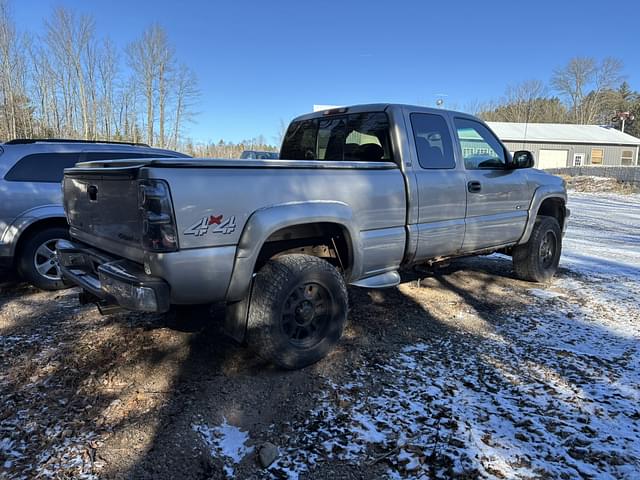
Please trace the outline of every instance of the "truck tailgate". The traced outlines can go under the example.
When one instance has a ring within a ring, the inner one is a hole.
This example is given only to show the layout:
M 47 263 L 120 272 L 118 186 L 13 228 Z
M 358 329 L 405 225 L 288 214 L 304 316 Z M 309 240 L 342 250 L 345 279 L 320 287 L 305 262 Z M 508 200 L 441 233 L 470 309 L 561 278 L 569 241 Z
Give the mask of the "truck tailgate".
M 136 176 L 137 168 L 116 172 L 106 172 L 102 169 L 66 171 L 63 183 L 65 209 L 72 232 L 85 239 L 95 239 L 98 245 L 108 251 L 113 249 L 107 245 L 124 245 L 135 248 L 140 248 L 141 232 L 141 218 L 138 206 L 138 184 Z

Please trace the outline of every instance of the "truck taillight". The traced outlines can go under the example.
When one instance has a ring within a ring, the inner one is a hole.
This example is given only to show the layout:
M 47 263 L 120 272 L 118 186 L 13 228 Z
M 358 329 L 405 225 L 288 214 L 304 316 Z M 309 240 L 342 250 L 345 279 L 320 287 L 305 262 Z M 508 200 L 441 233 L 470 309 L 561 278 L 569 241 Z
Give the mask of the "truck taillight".
M 143 247 L 151 251 L 158 252 L 174 251 L 178 249 L 176 226 L 173 211 L 169 188 L 166 182 L 162 180 L 150 179 L 140 181 L 139 186 L 139 206 L 141 211 L 142 223 L 142 243 Z

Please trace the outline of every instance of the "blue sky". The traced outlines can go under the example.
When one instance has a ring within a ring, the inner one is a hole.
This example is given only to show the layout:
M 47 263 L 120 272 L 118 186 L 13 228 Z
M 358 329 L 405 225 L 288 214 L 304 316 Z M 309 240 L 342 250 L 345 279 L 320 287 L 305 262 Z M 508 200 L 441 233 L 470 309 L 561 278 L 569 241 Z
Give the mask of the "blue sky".
M 416 1 L 320 1 L 94 0 L 13 0 L 12 9 L 19 28 L 38 33 L 50 9 L 58 4 L 95 17 L 98 35 L 108 35 L 118 46 L 124 46 L 154 21 L 165 27 L 181 61 L 190 66 L 198 76 L 202 97 L 197 109 L 201 112 L 188 134 L 197 141 L 239 140 L 262 134 L 273 143 L 281 122 L 311 110 L 313 104 L 346 104 L 387 101 L 433 105 L 439 94 L 444 94 L 445 106 L 462 109 L 471 102 L 499 97 L 507 85 L 530 79 L 548 80 L 553 70 L 576 55 L 597 57 L 614 56 L 623 60 L 628 81 L 634 89 L 640 89 L 640 33 L 639 29 L 640 2 L 568 1 Z

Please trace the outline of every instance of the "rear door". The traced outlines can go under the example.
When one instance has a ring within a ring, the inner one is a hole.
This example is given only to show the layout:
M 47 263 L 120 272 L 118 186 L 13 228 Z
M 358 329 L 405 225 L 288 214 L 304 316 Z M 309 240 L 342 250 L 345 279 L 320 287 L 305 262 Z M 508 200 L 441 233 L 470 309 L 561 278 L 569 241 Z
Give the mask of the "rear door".
M 496 136 L 482 123 L 471 119 L 456 117 L 454 121 L 459 145 L 464 163 L 466 175 L 467 200 L 465 237 L 462 249 L 466 252 L 502 245 L 517 241 L 523 233 L 528 216 L 527 211 L 531 195 L 526 176 L 525 170 L 507 170 L 506 166 L 508 153 Z
M 32 215 L 28 212 L 36 207 L 51 206 L 62 206 L 62 195 L 60 187 L 64 169 L 75 165 L 80 159 L 80 152 L 42 152 L 35 150 L 23 156 L 9 168 L 4 176 L 2 188 L 6 192 L 8 201 L 0 203 L 0 219 L 9 226 L 17 217 Z
M 465 210 L 466 206 L 465 173 L 456 163 L 452 138 L 448 124 L 444 117 L 438 114 L 426 113 L 411 113 L 410 119 L 418 162 L 414 169 L 418 187 L 418 243 L 414 260 L 419 261 L 436 257 L 455 254 L 461 249 L 465 232 Z

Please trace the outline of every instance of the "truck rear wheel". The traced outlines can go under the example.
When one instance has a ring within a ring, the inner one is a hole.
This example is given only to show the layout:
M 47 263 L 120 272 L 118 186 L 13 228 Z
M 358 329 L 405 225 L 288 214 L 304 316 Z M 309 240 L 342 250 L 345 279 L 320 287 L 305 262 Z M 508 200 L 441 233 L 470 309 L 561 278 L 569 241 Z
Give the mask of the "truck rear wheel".
M 528 242 L 514 248 L 512 257 L 515 274 L 521 279 L 534 282 L 548 282 L 553 276 L 557 270 L 561 253 L 561 244 L 562 236 L 560 227 L 556 218 L 547 216 L 540 216 L 536 219 L 534 227 Z
M 286 369 L 299 369 L 314 363 L 324 357 L 336 344 L 340 338 L 346 323 L 348 298 L 345 282 L 336 268 L 323 259 L 303 254 L 290 254 L 270 260 L 257 274 L 252 289 L 248 316 L 247 343 L 262 358 Z
M 57 290 L 70 287 L 62 278 L 61 274 L 55 254 L 55 245 L 58 239 L 69 239 L 68 229 L 57 227 L 44 229 L 39 231 L 26 240 L 20 251 L 19 257 L 17 261 L 18 272 L 23 278 L 38 288 L 45 290 Z

